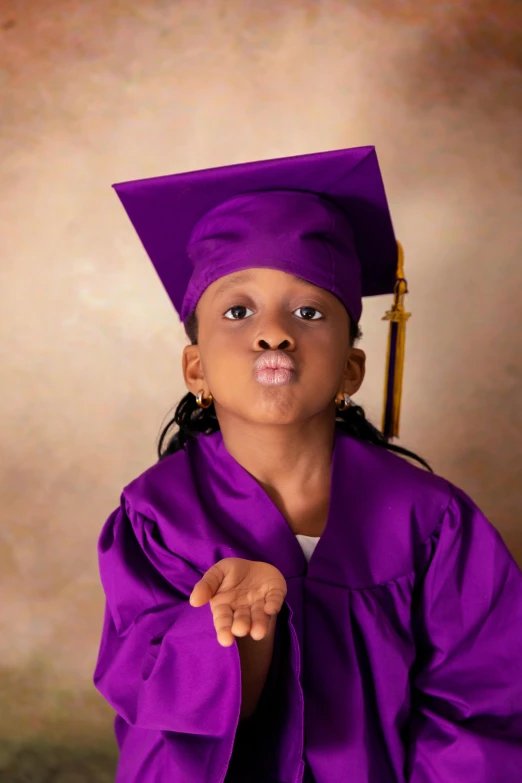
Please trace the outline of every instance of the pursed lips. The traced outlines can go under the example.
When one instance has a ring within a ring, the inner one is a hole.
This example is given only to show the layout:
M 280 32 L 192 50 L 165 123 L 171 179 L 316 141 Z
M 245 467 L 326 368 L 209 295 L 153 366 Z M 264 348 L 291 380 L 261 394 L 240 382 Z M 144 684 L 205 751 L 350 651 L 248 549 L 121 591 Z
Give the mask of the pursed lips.
M 284 385 L 290 382 L 296 367 L 294 359 L 288 354 L 282 351 L 267 351 L 259 356 L 254 364 L 254 372 L 256 381 L 264 385 L 274 386 L 275 385 Z
M 268 351 L 260 355 L 254 364 L 254 371 L 269 369 L 272 370 L 285 369 L 283 370 L 294 371 L 295 369 L 295 362 L 290 355 L 282 351 Z

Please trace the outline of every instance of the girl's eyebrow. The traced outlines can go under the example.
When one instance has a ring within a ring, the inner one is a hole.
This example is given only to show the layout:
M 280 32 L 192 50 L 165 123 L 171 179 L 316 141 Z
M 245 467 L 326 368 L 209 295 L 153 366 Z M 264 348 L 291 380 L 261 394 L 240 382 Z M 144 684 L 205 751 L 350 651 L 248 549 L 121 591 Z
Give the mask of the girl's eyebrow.
M 248 270 L 245 271 L 224 280 L 214 293 L 213 298 L 215 299 L 232 288 L 236 286 L 252 280 L 253 274 Z M 305 287 L 317 290 L 318 286 L 298 276 L 292 275 L 293 278 Z
M 230 289 L 235 286 L 248 281 L 252 279 L 252 273 L 246 271 L 234 276 L 223 281 L 219 287 L 216 290 L 213 297 L 214 299 Z
M 320 288 L 320 287 L 301 277 L 293 275 L 294 278 L 298 281 L 305 286 L 309 288 L 316 289 Z

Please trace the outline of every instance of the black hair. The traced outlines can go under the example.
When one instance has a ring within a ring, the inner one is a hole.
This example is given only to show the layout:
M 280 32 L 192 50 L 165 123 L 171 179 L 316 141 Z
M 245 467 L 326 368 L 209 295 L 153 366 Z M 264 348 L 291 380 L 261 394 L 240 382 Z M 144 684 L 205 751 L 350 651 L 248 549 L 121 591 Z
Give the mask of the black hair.
M 158 456 L 160 460 L 182 449 L 189 439 L 202 435 L 208 435 L 219 431 L 219 424 L 213 403 L 206 409 L 198 407 L 194 394 L 188 393 L 179 403 L 173 416 L 164 427 L 160 435 L 158 446 Z M 353 405 L 342 411 L 337 410 L 336 423 L 338 430 L 356 439 L 368 442 L 416 461 L 429 471 L 433 472 L 429 464 L 422 458 L 405 448 L 388 442 L 382 433 L 368 421 L 362 406 Z M 185 330 L 189 339 L 193 345 L 197 343 L 198 326 L 195 311 L 185 323 Z M 350 322 L 350 344 L 354 345 L 362 336 L 358 324 Z M 178 429 L 167 441 L 167 437 L 175 425 Z

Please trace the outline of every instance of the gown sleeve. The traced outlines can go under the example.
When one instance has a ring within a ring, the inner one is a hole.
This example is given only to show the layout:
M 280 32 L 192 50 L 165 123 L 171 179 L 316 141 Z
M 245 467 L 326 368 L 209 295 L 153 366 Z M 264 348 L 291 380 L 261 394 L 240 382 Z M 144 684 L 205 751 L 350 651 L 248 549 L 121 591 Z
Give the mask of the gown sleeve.
M 143 550 L 139 529 L 130 520 L 123 501 L 122 506 L 109 517 L 103 529 L 99 544 L 100 574 L 106 597 L 106 608 L 101 642 L 94 678 L 95 685 L 110 705 L 130 726 L 162 732 L 169 741 L 169 764 L 186 780 L 223 780 L 232 754 L 241 703 L 241 676 L 237 645 L 225 649 L 217 643 L 210 607 L 192 608 L 188 602 L 189 593 L 202 574 L 194 566 L 166 550 L 163 573 L 159 573 Z
M 522 574 L 499 534 L 465 494 L 455 489 L 452 500 L 436 532 L 426 547 L 426 567 L 421 591 L 412 615 L 417 637 L 418 658 L 412 677 L 413 712 L 409 730 L 407 768 L 407 783 L 461 783 L 468 780 L 474 783 L 519 783 L 522 779 Z

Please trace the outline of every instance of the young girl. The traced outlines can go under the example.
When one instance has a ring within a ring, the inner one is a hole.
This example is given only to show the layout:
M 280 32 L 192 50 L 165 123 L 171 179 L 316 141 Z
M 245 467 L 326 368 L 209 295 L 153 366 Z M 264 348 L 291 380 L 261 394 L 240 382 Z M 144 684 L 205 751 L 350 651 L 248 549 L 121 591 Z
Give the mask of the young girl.
M 185 327 L 191 344 L 183 351 L 183 373 L 189 392 L 176 411 L 177 432 L 168 440 L 169 424 L 160 441 L 160 461 L 124 489 L 120 506 L 109 518 L 98 542 L 101 577 L 107 600 L 95 685 L 117 713 L 115 726 L 120 755 L 118 783 L 314 783 L 514 783 L 522 780 L 522 575 L 498 533 L 463 492 L 403 456 L 415 456 L 387 442 L 396 432 L 403 332 L 405 288 L 397 248 L 375 151 L 362 148 L 263 162 L 127 183 L 115 188 Z M 372 427 L 351 400 L 363 382 L 366 356 L 356 347 L 363 296 L 394 293 L 385 434 Z

